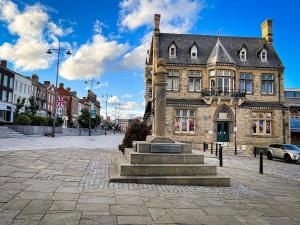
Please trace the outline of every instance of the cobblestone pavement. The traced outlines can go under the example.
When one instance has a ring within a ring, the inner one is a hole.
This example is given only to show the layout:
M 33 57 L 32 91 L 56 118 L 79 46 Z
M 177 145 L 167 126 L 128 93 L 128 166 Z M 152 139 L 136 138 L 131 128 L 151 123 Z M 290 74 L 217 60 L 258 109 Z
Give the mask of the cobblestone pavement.
M 77 149 L 53 149 L 51 150 L 11 151 L 0 151 L 0 225 L 7 225 L 50 225 L 66 224 L 70 225 L 113 224 L 201 224 L 229 225 L 242 224 L 256 225 L 267 224 L 300 224 L 300 183 L 297 176 L 285 176 L 285 173 L 267 172 L 263 175 L 259 175 L 256 167 L 257 159 L 251 161 L 241 157 L 224 157 L 224 167 L 218 169 L 219 173 L 231 176 L 232 180 L 232 186 L 228 188 L 221 188 L 178 186 L 150 185 L 122 184 L 112 184 L 108 182 L 108 165 L 116 151 Z M 299 165 L 289 164 L 281 162 L 272 161 L 265 164 L 276 167 L 279 172 L 281 167 L 284 171 L 295 171 L 295 175 L 299 174 Z M 217 163 L 216 159 L 207 157 L 206 162 Z
M 67 148 L 84 149 L 94 149 L 98 148 L 113 149 L 117 148 L 118 144 L 122 141 L 124 135 L 117 134 L 115 135 L 111 134 L 106 136 L 105 135 L 95 136 L 56 136 L 55 138 L 49 137 L 39 136 L 35 137 L 13 138 L 0 139 L 0 151 L 17 150 L 26 150 L 43 149 L 47 148 L 48 149 L 57 149 L 59 148 L 63 149 Z

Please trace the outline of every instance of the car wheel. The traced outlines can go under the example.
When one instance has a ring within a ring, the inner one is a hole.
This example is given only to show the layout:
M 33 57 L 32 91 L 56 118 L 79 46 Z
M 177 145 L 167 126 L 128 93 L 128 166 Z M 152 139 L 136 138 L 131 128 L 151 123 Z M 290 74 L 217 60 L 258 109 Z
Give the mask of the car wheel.
M 292 160 L 289 154 L 286 154 L 284 157 L 284 161 L 288 163 L 292 162 Z
M 267 154 L 267 158 L 268 160 L 272 160 L 273 158 L 272 154 L 270 153 L 272 152 L 268 152 Z

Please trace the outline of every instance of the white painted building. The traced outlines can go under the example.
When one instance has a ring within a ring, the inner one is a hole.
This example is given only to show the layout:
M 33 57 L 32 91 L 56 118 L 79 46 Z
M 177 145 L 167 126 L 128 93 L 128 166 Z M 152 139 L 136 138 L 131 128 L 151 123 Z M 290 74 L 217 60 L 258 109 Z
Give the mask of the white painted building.
M 32 95 L 32 81 L 28 78 L 20 74 L 16 73 L 15 72 L 15 77 L 13 95 L 13 103 L 15 104 L 17 103 L 17 99 L 19 98 L 21 99 L 26 98 L 25 105 L 29 104 L 29 99 Z M 22 112 L 25 109 L 21 109 Z

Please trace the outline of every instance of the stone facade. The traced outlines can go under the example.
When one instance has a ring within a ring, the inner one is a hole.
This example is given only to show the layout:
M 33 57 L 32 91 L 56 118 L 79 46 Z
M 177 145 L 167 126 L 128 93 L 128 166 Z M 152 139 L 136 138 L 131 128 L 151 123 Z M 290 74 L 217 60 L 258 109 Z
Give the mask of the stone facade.
M 160 15 L 155 15 L 154 22 L 154 29 L 151 47 L 148 53 L 145 66 L 145 95 L 146 107 L 144 119 L 155 126 L 155 106 L 154 85 L 158 58 L 164 58 L 166 62 L 166 68 L 170 73 L 166 75 L 170 82 L 166 86 L 166 135 L 177 141 L 197 143 L 210 142 L 224 142 L 235 143 L 235 136 L 237 145 L 258 146 L 267 146 L 272 143 L 290 143 L 289 124 L 289 111 L 284 105 L 284 68 L 272 44 L 272 22 L 262 23 L 263 38 L 222 37 L 199 35 L 169 34 L 160 33 L 159 28 Z M 241 51 L 245 51 L 247 55 L 246 60 L 242 61 Z M 244 76 L 250 76 L 247 85 Z M 194 55 L 192 50 L 194 48 L 198 49 Z M 263 55 L 263 51 L 267 52 L 267 56 Z

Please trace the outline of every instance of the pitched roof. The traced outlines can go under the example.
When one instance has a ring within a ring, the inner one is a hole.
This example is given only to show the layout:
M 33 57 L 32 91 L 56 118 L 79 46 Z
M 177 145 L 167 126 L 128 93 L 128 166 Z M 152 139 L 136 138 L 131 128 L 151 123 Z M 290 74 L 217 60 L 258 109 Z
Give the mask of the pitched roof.
M 283 69 L 284 67 L 276 52 L 272 46 L 267 44 L 266 40 L 262 38 L 244 37 L 217 36 L 207 35 L 176 34 L 175 34 L 161 33 L 159 35 L 159 46 L 158 57 L 165 58 L 166 63 L 175 64 L 207 65 L 208 59 L 215 48 L 220 50 L 215 61 L 231 61 L 235 62 L 237 66 L 242 67 L 276 68 Z M 257 54 L 257 52 L 264 46 L 268 46 L 268 62 L 262 62 Z M 194 42 L 198 45 L 198 59 L 191 59 L 189 52 L 190 47 L 192 46 Z M 244 44 L 246 45 L 248 50 L 247 55 L 247 61 L 241 61 L 239 57 L 238 52 Z M 176 54 L 176 58 L 169 58 L 168 48 L 173 41 L 177 44 Z M 219 44 L 217 43 L 219 38 Z
M 285 105 L 277 102 L 256 102 L 250 101 L 246 101 L 242 103 L 240 107 L 243 108 L 251 108 L 268 109 L 281 109 L 288 108 Z

